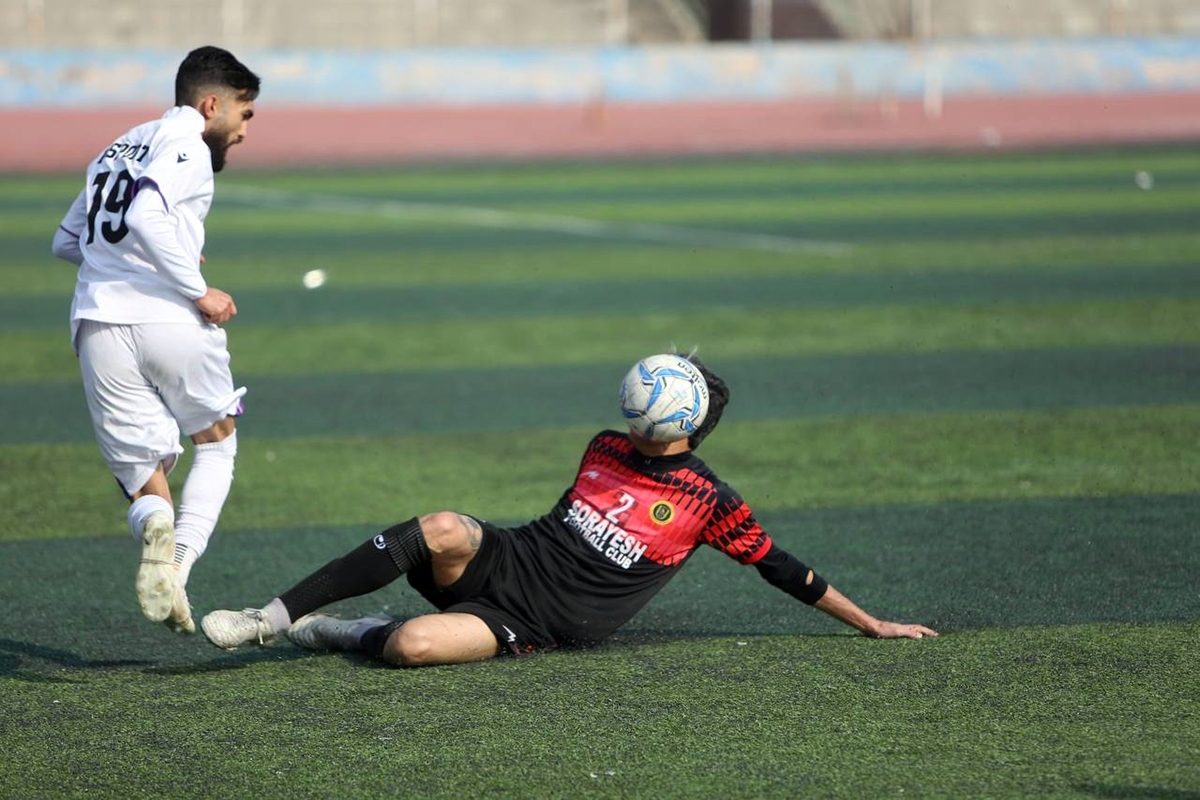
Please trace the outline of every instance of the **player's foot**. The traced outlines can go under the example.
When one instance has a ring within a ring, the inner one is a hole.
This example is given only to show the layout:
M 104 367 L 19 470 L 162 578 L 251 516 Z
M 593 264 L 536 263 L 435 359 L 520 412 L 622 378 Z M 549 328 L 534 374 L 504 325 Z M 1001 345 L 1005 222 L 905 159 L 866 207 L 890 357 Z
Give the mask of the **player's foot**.
M 286 635 L 296 645 L 305 649 L 317 651 L 359 651 L 361 635 L 368 629 L 391 622 L 389 618 L 367 617 L 345 620 L 324 613 L 311 613 L 302 617 L 291 625 Z
M 272 643 L 276 637 L 277 633 L 264 610 L 248 608 L 241 611 L 220 610 L 209 613 L 201 620 L 201 626 L 206 637 L 215 645 L 225 649 L 232 650 L 244 644 L 255 642 L 264 646 Z
M 152 621 L 158 622 L 166 620 L 175 604 L 177 576 L 173 561 L 175 546 L 175 533 L 173 523 L 167 513 L 159 511 L 148 515 L 142 533 L 143 548 L 135 585 L 136 591 L 143 614 Z
M 174 603 L 168 616 L 164 622 L 169 629 L 176 633 L 189 635 L 195 633 L 195 624 L 192 616 L 190 604 L 185 587 L 181 585 L 176 590 Z

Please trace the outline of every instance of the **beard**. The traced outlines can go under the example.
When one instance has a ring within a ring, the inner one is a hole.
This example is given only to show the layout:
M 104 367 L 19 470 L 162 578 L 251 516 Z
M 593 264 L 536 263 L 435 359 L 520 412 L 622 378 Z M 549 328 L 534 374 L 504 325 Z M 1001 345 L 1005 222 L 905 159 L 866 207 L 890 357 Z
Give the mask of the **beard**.
M 230 146 L 228 139 L 228 133 L 224 131 L 215 130 L 205 132 L 202 137 L 210 151 L 212 169 L 214 173 L 218 173 L 225 167 L 227 152 Z

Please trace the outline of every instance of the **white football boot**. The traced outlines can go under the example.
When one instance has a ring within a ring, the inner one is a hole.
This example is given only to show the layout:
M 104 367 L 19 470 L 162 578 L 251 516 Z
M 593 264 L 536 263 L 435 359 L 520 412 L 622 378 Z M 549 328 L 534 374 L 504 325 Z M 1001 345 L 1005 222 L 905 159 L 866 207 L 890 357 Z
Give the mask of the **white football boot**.
M 291 625 L 286 635 L 289 640 L 301 648 L 316 651 L 361 651 L 360 639 L 363 633 L 373 627 L 389 624 L 392 620 L 386 618 L 368 617 L 345 620 L 319 612 L 305 615 Z
M 229 650 L 233 650 L 244 644 L 255 642 L 264 646 L 271 644 L 276 639 L 277 633 L 263 609 L 248 608 L 241 611 L 221 610 L 211 612 L 202 619 L 201 626 L 205 635 L 214 645 Z
M 193 619 L 189 600 L 184 586 L 178 584 L 175 595 L 175 599 L 170 612 L 164 623 L 173 632 L 187 635 L 194 634 L 196 627 Z
M 172 519 L 162 511 L 150 514 L 146 519 L 142 534 L 143 549 L 135 583 L 136 591 L 143 614 L 152 621 L 158 622 L 165 621 L 171 613 L 176 601 L 177 571 L 173 562 L 175 547 L 175 532 Z

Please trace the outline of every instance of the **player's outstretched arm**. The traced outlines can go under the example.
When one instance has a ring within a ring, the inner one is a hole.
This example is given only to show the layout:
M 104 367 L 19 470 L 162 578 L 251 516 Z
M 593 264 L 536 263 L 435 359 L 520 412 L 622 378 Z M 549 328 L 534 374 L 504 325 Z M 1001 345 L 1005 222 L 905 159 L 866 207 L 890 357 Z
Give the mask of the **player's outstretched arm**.
M 820 599 L 815 602 L 815 607 L 846 624 L 873 638 L 901 638 L 920 639 L 927 636 L 935 637 L 939 634 L 933 629 L 918 624 L 902 624 L 878 619 L 870 615 L 841 593 L 830 584 Z

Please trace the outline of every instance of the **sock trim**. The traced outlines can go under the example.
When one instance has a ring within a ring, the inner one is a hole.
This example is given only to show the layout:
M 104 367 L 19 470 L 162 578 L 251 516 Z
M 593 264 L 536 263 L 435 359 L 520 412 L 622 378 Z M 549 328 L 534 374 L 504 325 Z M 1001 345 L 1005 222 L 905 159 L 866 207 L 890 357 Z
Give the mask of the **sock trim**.
M 418 518 L 414 518 L 398 524 L 386 530 L 380 535 L 387 550 L 397 568 L 403 573 L 407 573 L 412 567 L 431 561 L 431 556 Z

